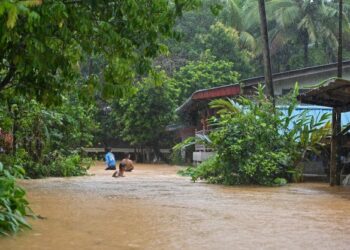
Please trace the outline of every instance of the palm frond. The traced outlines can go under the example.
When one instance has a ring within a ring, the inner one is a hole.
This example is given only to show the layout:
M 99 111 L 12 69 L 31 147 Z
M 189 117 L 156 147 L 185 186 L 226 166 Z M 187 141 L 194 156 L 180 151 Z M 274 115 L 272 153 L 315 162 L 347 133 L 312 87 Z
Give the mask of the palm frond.
M 215 100 L 214 100 L 209 103 L 210 107 L 214 109 L 218 109 L 217 113 L 220 114 L 233 114 L 240 113 L 241 111 L 240 107 L 231 99 L 217 99 Z
M 239 35 L 240 43 L 241 48 L 250 50 L 251 51 L 255 51 L 257 47 L 256 40 L 254 36 L 250 33 L 245 31 L 241 31 Z

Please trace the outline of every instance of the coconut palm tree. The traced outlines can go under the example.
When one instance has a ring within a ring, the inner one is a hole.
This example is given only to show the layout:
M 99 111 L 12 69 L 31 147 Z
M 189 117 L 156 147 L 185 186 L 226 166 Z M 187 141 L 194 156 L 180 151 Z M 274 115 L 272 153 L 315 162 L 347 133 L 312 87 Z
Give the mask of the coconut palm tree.
M 267 95 L 271 98 L 272 98 L 273 105 L 275 105 L 275 100 L 273 83 L 271 66 L 269 42 L 267 24 L 265 6 L 265 0 L 259 0 L 259 5 L 260 21 L 261 19 L 260 26 L 263 45 L 263 54 L 265 82 L 267 91 Z
M 224 0 L 223 4 L 223 11 L 221 12 L 219 17 L 223 23 L 227 26 L 234 28 L 238 32 L 240 40 L 240 47 L 243 49 L 247 49 L 251 51 L 255 52 L 257 48 L 257 41 L 254 35 L 246 26 L 245 17 L 244 4 L 242 4 L 240 0 Z M 249 2 L 252 2 L 252 0 L 246 0 L 245 5 Z
M 272 33 L 271 39 L 272 47 L 282 47 L 290 41 L 296 41 L 302 44 L 304 57 L 304 65 L 305 67 L 309 65 L 309 47 L 316 44 L 325 43 L 332 48 L 337 47 L 337 33 L 334 29 L 334 24 L 337 23 L 337 10 L 330 1 L 322 0 L 272 0 L 268 2 L 268 14 L 274 18 L 276 25 Z
M 342 25 L 343 23 L 343 0 L 339 0 L 339 4 L 338 19 L 339 23 L 338 32 L 338 69 L 337 75 L 340 79 L 342 76 L 342 53 L 343 45 L 342 47 L 343 41 L 343 35 L 342 37 L 343 31 Z

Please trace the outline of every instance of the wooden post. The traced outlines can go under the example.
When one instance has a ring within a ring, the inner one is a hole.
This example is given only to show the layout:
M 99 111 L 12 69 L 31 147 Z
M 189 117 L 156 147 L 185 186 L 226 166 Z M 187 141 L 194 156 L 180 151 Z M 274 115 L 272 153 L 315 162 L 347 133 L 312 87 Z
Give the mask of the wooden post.
M 336 185 L 340 185 L 340 181 L 341 165 L 341 158 L 340 160 L 341 152 L 341 137 L 342 139 L 341 130 L 341 113 L 340 111 L 336 109 L 337 118 L 336 131 L 336 141 L 337 149 L 336 162 L 337 166 L 336 173 Z
M 17 135 L 19 128 L 19 119 L 18 110 L 15 109 L 13 112 L 13 121 L 12 134 L 13 138 L 12 143 L 12 152 L 13 156 L 15 156 L 17 152 Z
M 335 185 L 336 179 L 336 153 L 337 149 L 336 140 L 336 112 L 334 108 L 333 107 L 332 116 L 332 130 L 331 145 L 330 164 L 330 185 L 333 186 Z
M 340 183 L 339 168 L 338 169 L 339 161 L 339 155 L 340 143 L 339 136 L 340 138 L 341 117 L 341 113 L 338 108 L 333 108 L 332 115 L 332 133 L 331 144 L 330 175 L 330 185 L 333 186 L 337 184 L 339 185 Z

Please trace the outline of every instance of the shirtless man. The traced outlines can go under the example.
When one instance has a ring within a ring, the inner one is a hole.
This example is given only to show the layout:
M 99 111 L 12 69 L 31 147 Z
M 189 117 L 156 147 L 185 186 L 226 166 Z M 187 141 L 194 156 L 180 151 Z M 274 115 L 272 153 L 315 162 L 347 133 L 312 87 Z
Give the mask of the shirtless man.
M 130 172 L 134 169 L 133 161 L 131 160 L 130 159 L 130 154 L 128 154 L 125 160 L 126 160 L 125 163 L 126 164 L 125 171 Z
M 133 163 L 129 158 L 130 158 L 130 155 L 127 155 L 127 157 L 123 158 L 120 163 L 119 166 L 119 174 L 118 171 L 116 171 L 113 173 L 112 177 L 125 177 L 124 174 L 125 171 L 131 172 L 134 168 Z

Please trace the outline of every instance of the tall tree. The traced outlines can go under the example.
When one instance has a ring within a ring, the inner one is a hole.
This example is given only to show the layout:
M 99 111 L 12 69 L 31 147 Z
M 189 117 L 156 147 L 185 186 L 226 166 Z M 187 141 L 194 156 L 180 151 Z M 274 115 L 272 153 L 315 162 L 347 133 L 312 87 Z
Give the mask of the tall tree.
M 225 25 L 233 28 L 237 31 L 239 35 L 240 45 L 241 48 L 249 49 L 251 51 L 255 51 L 257 47 L 257 43 L 253 33 L 248 29 L 247 24 L 245 17 L 246 12 L 243 6 L 250 4 L 251 0 L 245 1 L 245 5 L 241 4 L 241 1 L 237 0 L 225 0 L 224 3 L 223 9 L 219 17 Z
M 343 57 L 342 53 L 343 47 L 343 27 L 342 29 L 343 23 L 343 0 L 339 0 L 339 4 L 338 19 L 339 24 L 338 27 L 338 56 L 337 75 L 340 79 L 342 76 L 342 65 Z
M 226 26 L 220 22 L 216 22 L 216 23 L 212 25 L 207 33 L 197 37 L 199 46 L 202 52 L 201 57 L 209 50 L 212 54 L 218 60 L 222 60 L 229 61 L 233 63 L 233 69 L 238 72 L 244 78 L 249 78 L 254 74 L 254 70 L 251 64 L 253 57 L 253 53 L 246 49 L 241 46 L 240 33 L 236 29 Z
M 180 105 L 194 92 L 201 89 L 209 88 L 231 84 L 238 82 L 240 75 L 235 70 L 235 66 L 232 62 L 223 60 L 217 60 L 215 57 L 208 55 L 200 60 L 196 61 L 192 61 L 183 67 L 180 68 L 174 75 L 175 86 L 177 86 L 179 90 L 178 103 L 176 104 Z
M 314 45 L 323 43 L 332 48 L 336 47 L 337 43 L 336 33 L 334 29 L 334 25 L 336 22 L 336 10 L 330 1 L 320 0 L 307 0 L 303 1 L 295 0 L 271 0 L 268 4 L 268 13 L 274 20 L 276 24 L 275 29 L 272 30 L 271 44 L 275 47 L 282 47 L 286 45 L 291 41 L 301 44 L 303 48 L 303 55 L 304 67 L 309 66 L 309 48 Z
M 136 76 L 147 73 L 151 68 L 151 59 L 166 49 L 161 41 L 163 37 L 172 36 L 176 17 L 180 15 L 184 8 L 190 8 L 201 2 L 197 0 L 178 0 L 173 2 L 165 0 L 154 1 L 144 0 L 135 1 L 131 0 L 88 0 L 84 1 L 50 0 L 43 1 L 39 0 L 22 1 L 4 0 L 0 2 L 0 90 L 11 87 L 25 94 L 34 94 L 45 101 L 54 97 L 58 99 L 61 90 L 69 87 L 70 83 L 79 77 L 79 64 L 86 57 L 98 55 L 104 59 L 105 65 L 98 78 L 90 75 L 86 84 L 90 86 L 95 86 L 98 80 L 103 80 L 104 93 L 112 95 L 119 94 L 130 87 Z
M 123 105 L 123 112 L 118 122 L 121 123 L 122 128 L 121 133 L 123 140 L 128 142 L 136 148 L 148 148 L 152 149 L 156 156 L 160 158 L 160 149 L 163 147 L 169 147 L 171 142 L 170 135 L 165 129 L 165 127 L 173 122 L 175 117 L 174 109 L 175 111 L 176 90 L 173 85 L 173 84 L 167 77 L 164 72 L 160 72 L 156 77 L 151 75 L 143 81 L 143 84 L 141 84 L 138 92 L 131 98 L 127 99 Z
M 271 97 L 274 105 L 275 105 L 274 88 L 273 83 L 271 66 L 270 53 L 269 42 L 267 24 L 265 6 L 265 0 L 259 0 L 259 4 L 260 22 L 261 33 L 263 45 L 263 51 L 264 67 L 264 71 L 266 88 L 267 96 Z

